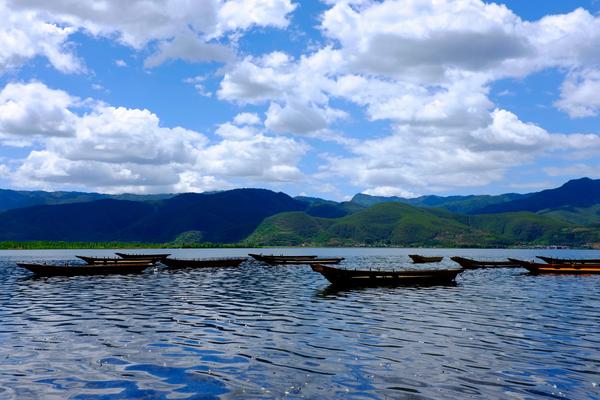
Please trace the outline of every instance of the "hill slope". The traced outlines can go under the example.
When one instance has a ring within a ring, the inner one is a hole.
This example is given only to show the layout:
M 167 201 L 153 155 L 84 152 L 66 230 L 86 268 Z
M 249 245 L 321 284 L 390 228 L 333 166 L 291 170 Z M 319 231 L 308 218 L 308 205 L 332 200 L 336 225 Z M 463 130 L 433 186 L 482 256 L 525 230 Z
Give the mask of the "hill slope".
M 582 179 L 572 180 L 558 188 L 545 190 L 530 195 L 530 196 L 499 204 L 491 205 L 478 210 L 478 213 L 496 213 L 520 211 L 527 211 L 534 212 L 565 207 L 576 207 L 583 208 L 592 206 L 600 203 L 600 180 L 593 180 L 589 178 L 580 178 Z
M 546 216 L 526 212 L 470 216 L 454 214 L 444 210 L 419 208 L 400 203 L 383 203 L 341 218 L 333 219 L 315 218 L 303 212 L 283 213 L 268 218 L 244 241 L 250 245 L 281 245 L 342 246 L 431 246 L 466 247 L 565 244 L 588 246 L 600 242 L 600 230 L 596 228 L 581 228 L 569 223 Z
M 158 200 L 165 199 L 175 196 L 171 194 L 142 195 L 128 194 L 111 195 L 98 193 L 68 192 L 60 191 L 56 192 L 36 191 L 20 191 L 0 189 L 0 212 L 12 209 L 30 207 L 40 205 L 68 204 L 72 203 L 87 202 L 104 199 L 110 199 L 139 201 Z
M 239 241 L 251 233 L 264 218 L 285 211 L 305 210 L 307 204 L 293 199 L 285 194 L 261 189 L 237 189 L 229 191 L 207 194 L 184 194 L 166 200 L 139 202 L 109 199 L 82 203 L 42 206 L 10 210 L 0 214 L 0 240 L 20 240 L 113 241 L 167 242 L 174 240 L 179 234 L 194 231 L 198 239 L 204 241 L 229 243 Z

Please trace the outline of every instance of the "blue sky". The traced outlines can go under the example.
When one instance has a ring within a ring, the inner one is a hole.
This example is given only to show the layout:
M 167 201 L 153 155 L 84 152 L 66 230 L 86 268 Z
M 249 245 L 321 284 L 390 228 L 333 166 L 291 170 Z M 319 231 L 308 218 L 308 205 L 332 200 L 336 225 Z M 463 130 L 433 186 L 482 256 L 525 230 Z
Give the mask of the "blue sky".
M 495 3 L 472 0 L 297 1 L 289 0 L 167 0 L 118 2 L 15 0 L 0 0 L 0 20 L 9 21 L 0 28 L 0 184 L 1 188 L 149 193 L 221 190 L 237 187 L 263 187 L 290 193 L 342 200 L 359 192 L 381 195 L 453 194 L 527 192 L 560 185 L 567 180 L 583 176 L 599 178 L 597 157 L 600 150 L 600 2 L 594 0 L 541 2 L 508 1 Z

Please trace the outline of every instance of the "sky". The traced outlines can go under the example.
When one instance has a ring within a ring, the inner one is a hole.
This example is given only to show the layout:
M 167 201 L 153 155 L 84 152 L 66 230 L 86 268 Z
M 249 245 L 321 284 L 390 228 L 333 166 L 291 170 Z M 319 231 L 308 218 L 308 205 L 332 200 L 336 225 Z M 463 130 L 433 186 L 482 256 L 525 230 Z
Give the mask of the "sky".
M 491 194 L 534 191 L 558 186 L 572 178 L 600 176 L 600 0 L 575 0 L 485 2 L 478 0 L 127 0 L 0 0 L 0 187 L 23 190 L 70 190 L 112 193 L 167 193 L 212 191 L 243 187 L 260 187 L 288 193 L 342 200 L 360 192 L 373 195 L 414 197 L 420 195 Z

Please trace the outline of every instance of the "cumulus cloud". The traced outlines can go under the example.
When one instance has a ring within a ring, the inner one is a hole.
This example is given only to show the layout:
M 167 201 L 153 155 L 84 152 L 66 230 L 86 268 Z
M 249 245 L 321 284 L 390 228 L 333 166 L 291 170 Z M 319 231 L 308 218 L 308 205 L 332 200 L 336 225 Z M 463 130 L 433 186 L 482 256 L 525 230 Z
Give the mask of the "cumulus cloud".
M 157 52 L 147 59 L 145 65 L 150 69 L 169 59 L 182 59 L 188 61 L 228 61 L 233 55 L 233 50 L 211 40 L 231 31 L 243 31 L 256 26 L 282 28 L 287 26 L 288 16 L 296 7 L 290 0 L 199 0 L 191 2 L 184 0 L 133 0 L 125 2 L 114 0 L 106 0 L 100 3 L 93 1 L 57 0 L 49 2 L 38 0 L 0 0 L 0 16 L 5 15 L 10 23 L 3 33 L 0 27 L 0 42 L 8 55 L 0 56 L 0 62 L 10 65 L 39 54 L 47 56 L 58 69 L 67 71 L 80 69 L 72 55 L 65 51 L 65 39 L 74 32 L 81 30 L 91 35 L 117 39 L 121 44 L 140 50 L 154 42 L 158 42 Z M 19 40 L 24 38 L 29 46 L 19 48 L 12 43 L 24 44 Z
M 561 87 L 561 97 L 555 104 L 558 108 L 567 113 L 572 117 L 576 118 L 597 116 L 600 111 L 600 96 L 597 95 L 600 93 L 600 70 L 587 70 L 577 72 L 570 74 Z
M 8 83 L 0 92 L 0 140 L 11 143 L 18 142 L 26 144 L 35 138 L 54 136 L 74 136 L 78 118 L 70 109 L 78 100 L 62 90 L 51 89 L 39 82 L 31 82 L 29 83 Z
M 13 10 L 0 0 L 0 50 L 0 74 L 7 71 L 18 67 L 27 60 L 39 56 L 45 56 L 52 66 L 61 72 L 70 73 L 79 72 L 84 69 L 82 63 L 71 51 L 67 38 L 76 30 L 71 27 L 66 27 L 43 20 L 35 12 L 27 10 Z
M 107 192 L 133 192 L 148 193 L 182 191 L 200 191 L 232 187 L 231 179 L 243 179 L 265 185 L 276 182 L 287 182 L 304 178 L 297 165 L 308 149 L 305 144 L 290 138 L 269 136 L 250 126 L 237 126 L 230 123 L 222 125 L 216 132 L 224 138 L 213 143 L 202 133 L 178 127 L 169 128 L 161 126 L 159 117 L 148 110 L 117 107 L 91 101 L 80 104 L 76 99 L 65 92 L 51 89 L 37 81 L 26 84 L 9 84 L 0 93 L 0 124 L 3 135 L 14 137 L 35 135 L 38 145 L 15 170 L 11 178 L 15 186 L 23 187 L 66 188 L 83 188 Z M 78 115 L 69 109 L 75 105 L 81 106 L 86 112 Z M 55 100 L 41 108 L 40 100 Z M 252 122 L 252 117 L 244 116 L 242 120 Z M 10 119 L 2 117 L 4 111 Z

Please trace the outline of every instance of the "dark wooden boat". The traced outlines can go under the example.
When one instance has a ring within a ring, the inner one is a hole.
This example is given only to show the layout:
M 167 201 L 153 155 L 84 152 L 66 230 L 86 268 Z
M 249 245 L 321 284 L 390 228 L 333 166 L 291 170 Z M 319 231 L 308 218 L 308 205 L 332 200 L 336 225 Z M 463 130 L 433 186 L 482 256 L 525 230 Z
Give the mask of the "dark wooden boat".
M 264 262 L 270 265 L 290 265 L 313 264 L 338 264 L 345 259 L 343 258 L 310 258 L 312 259 L 296 260 L 270 260 Z
M 277 255 L 265 255 L 261 254 L 249 253 L 251 257 L 258 261 L 267 262 L 272 261 L 270 262 L 281 261 L 304 261 L 314 259 L 318 257 L 315 255 L 297 255 L 293 256 Z
M 126 265 L 115 264 L 109 265 L 85 265 L 87 264 L 71 265 L 67 264 L 63 265 L 41 264 L 31 263 L 17 263 L 18 266 L 26 269 L 40 276 L 68 276 L 91 275 L 127 274 L 140 273 L 154 264 L 148 263 L 144 264 Z
M 84 256 L 76 255 L 75 257 L 79 258 L 85 262 L 90 265 L 109 265 L 113 264 L 126 265 L 131 265 L 149 263 L 155 264 L 156 260 L 152 258 L 138 259 L 127 259 L 111 257 L 98 257 Z
M 413 254 L 408 256 L 412 259 L 413 263 L 432 263 L 441 262 L 443 258 L 444 257 L 438 256 L 424 256 Z
M 600 264 L 600 259 L 571 259 L 557 258 L 542 256 L 535 256 L 538 258 L 549 264 Z
M 122 253 L 116 252 L 115 254 L 120 257 L 124 259 L 131 259 L 129 260 L 138 259 L 150 259 L 156 262 L 160 261 L 166 258 L 170 255 L 170 253 L 158 254 L 140 254 Z
M 319 264 L 311 264 L 312 271 L 321 273 L 328 281 L 337 286 L 374 286 L 397 285 L 409 285 L 418 284 L 427 285 L 452 283 L 460 272 L 465 271 L 461 269 L 412 270 L 391 271 L 371 270 L 356 270 L 337 268 Z
M 515 263 L 508 260 L 504 261 L 490 261 L 486 260 L 480 261 L 457 256 L 451 257 L 451 259 L 459 264 L 462 268 L 467 269 L 492 268 L 517 268 L 521 266 Z
M 166 258 L 161 261 L 161 263 L 167 266 L 171 269 L 186 268 L 210 268 L 233 267 L 238 267 L 242 262 L 246 261 L 246 258 L 218 258 L 196 259 L 186 259 Z
M 552 264 L 538 263 L 508 258 L 511 261 L 518 264 L 533 274 L 600 274 L 600 263 L 596 264 Z

